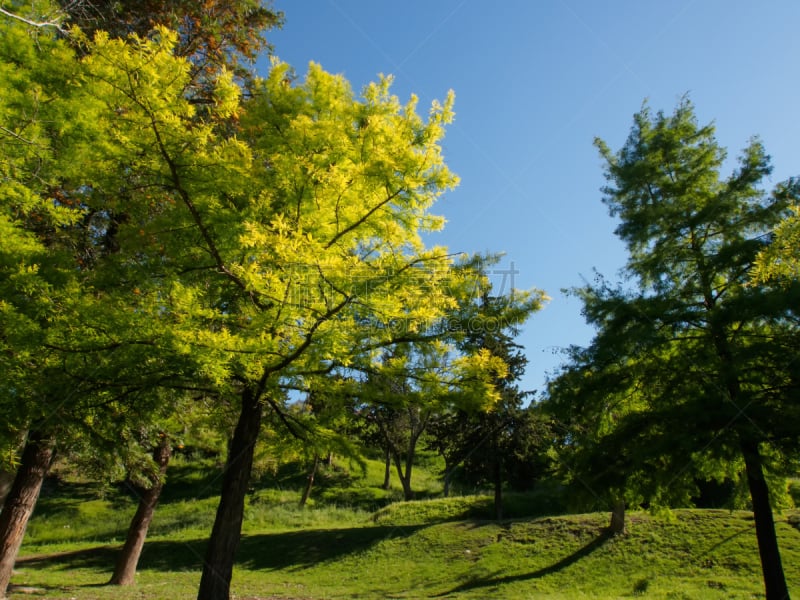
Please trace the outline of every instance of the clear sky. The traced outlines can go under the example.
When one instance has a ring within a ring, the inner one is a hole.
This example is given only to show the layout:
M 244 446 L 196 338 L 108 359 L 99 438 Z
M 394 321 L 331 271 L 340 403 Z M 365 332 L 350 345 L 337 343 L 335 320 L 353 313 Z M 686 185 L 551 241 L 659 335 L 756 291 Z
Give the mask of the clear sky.
M 277 56 L 292 65 L 302 77 L 310 60 L 321 64 L 326 70 L 345 75 L 357 91 L 380 73 L 395 75 L 394 92 L 404 101 L 414 92 L 420 97 L 420 113 L 452 88 L 456 94 L 456 117 L 444 141 L 446 162 L 461 178 L 460 187 L 444 196 L 433 212 L 447 217 L 445 230 L 431 241 L 464 252 L 505 252 L 498 271 L 513 271 L 516 288 L 541 288 L 552 298 L 545 309 L 533 316 L 518 339 L 530 360 L 522 389 L 543 389 L 546 375 L 564 360 L 559 350 L 572 344 L 587 345 L 593 333 L 580 314 L 581 304 L 561 291 L 592 279 L 594 269 L 613 279 L 627 256 L 613 233 L 615 225 L 601 201 L 602 163 L 591 141 L 598 135 L 616 151 L 626 139 L 634 116 L 646 98 L 652 109 L 670 112 L 685 93 L 693 100 L 701 123 L 715 121 L 718 139 L 734 159 L 752 136 L 760 136 L 774 162 L 772 184 L 800 173 L 800 122 L 798 108 L 800 80 L 800 0 L 499 0 L 493 3 L 473 0 L 274 0 L 274 7 L 286 14 L 284 29 L 270 34 Z M 492 276 L 496 289 L 509 282 L 506 273 Z

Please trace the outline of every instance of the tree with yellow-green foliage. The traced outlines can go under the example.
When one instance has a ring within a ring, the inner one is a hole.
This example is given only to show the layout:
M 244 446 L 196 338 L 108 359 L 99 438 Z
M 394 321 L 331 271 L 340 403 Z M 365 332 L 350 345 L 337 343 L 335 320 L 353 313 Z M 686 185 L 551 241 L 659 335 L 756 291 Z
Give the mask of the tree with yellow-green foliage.
M 504 368 L 502 360 L 484 351 L 453 356 L 454 346 L 442 323 L 475 287 L 476 269 L 454 268 L 454 259 L 444 247 L 425 247 L 421 235 L 442 228 L 443 219 L 428 212 L 438 197 L 458 182 L 443 162 L 440 141 L 453 115 L 453 96 L 433 104 L 426 119 L 418 115 L 416 97 L 403 104 L 390 92 L 391 78 L 383 77 L 357 95 L 343 78 L 312 64 L 301 82 L 287 65 L 275 61 L 266 79 L 254 81 L 245 100 L 232 73 L 223 68 L 203 82 L 203 103 L 193 92 L 194 63 L 175 50 L 179 36 L 161 27 L 149 35 L 117 39 L 98 31 L 91 40 L 72 30 L 71 44 L 80 46 L 80 56 L 41 29 L 15 20 L 0 55 L 2 87 L 19 92 L 0 99 L 0 128 L 7 141 L 0 156 L 4 187 L 1 227 L 14 244 L 4 245 L 3 266 L 8 276 L 2 290 L 4 360 L 15 375 L 4 383 L 2 405 L 22 428 L 37 423 L 47 449 L 76 423 L 106 434 L 176 409 L 159 390 L 194 391 L 237 407 L 238 421 L 231 435 L 219 505 L 200 584 L 199 599 L 227 599 L 255 447 L 265 411 L 286 415 L 287 390 L 335 392 L 354 374 L 375 372 L 400 348 L 415 344 L 426 365 L 439 365 L 425 374 L 419 400 L 444 394 L 453 401 L 488 406 L 497 399 L 490 377 Z M 0 523 L 0 541 L 14 540 L 2 549 L 2 572 L 9 577 L 27 516 L 9 537 Z M 51 400 L 70 381 L 69 399 Z M 412 365 L 394 363 L 392 372 L 398 376 Z M 520 302 L 539 296 L 518 291 Z M 41 456 L 39 474 L 43 476 L 48 457 Z

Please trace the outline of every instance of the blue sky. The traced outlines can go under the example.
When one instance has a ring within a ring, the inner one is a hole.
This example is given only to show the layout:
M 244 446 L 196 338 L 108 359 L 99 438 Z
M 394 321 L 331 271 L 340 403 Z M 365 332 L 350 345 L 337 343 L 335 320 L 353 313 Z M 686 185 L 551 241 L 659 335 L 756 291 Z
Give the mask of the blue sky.
M 633 117 L 646 98 L 652 109 L 670 112 L 685 93 L 693 100 L 701 123 L 715 121 L 718 139 L 734 159 L 754 134 L 762 139 L 775 165 L 771 184 L 800 173 L 800 120 L 797 115 L 800 78 L 800 1 L 774 0 L 759 3 L 742 0 L 501 0 L 491 3 L 468 0 L 291 0 L 274 0 L 274 7 L 286 13 L 284 29 L 270 34 L 277 55 L 303 75 L 310 60 L 320 63 L 327 71 L 344 74 L 357 91 L 382 73 L 395 76 L 394 92 L 404 101 L 414 92 L 420 97 L 420 112 L 452 88 L 456 94 L 456 117 L 443 143 L 448 166 L 461 177 L 461 185 L 442 199 L 433 212 L 444 215 L 449 223 L 431 241 L 462 252 L 505 252 L 497 271 L 515 271 L 515 287 L 542 289 L 552 298 L 545 309 L 533 316 L 518 339 L 530 360 L 522 388 L 543 390 L 546 375 L 564 360 L 558 350 L 572 344 L 587 345 L 593 333 L 580 315 L 581 304 L 560 291 L 592 279 L 594 269 L 613 279 L 627 256 L 613 233 L 615 225 L 601 201 L 602 163 L 592 142 L 597 135 L 617 150 L 627 137 Z M 498 288 L 508 276 L 498 272 L 492 277 Z

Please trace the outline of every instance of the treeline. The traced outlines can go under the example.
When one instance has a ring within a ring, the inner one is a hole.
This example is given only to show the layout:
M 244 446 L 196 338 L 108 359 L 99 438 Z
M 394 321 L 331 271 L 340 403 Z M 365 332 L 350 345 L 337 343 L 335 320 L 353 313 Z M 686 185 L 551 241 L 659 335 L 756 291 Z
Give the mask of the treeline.
M 497 257 L 459 254 L 423 244 L 422 235 L 444 226 L 431 210 L 437 198 L 459 181 L 443 162 L 440 141 L 454 113 L 452 92 L 420 118 L 415 97 L 402 105 L 385 77 L 355 94 L 345 80 L 313 64 L 302 81 L 287 64 L 274 61 L 265 79 L 252 73 L 254 58 L 270 49 L 266 35 L 283 15 L 256 1 L 13 3 L 0 11 L 0 238 L 0 393 L 2 466 L 12 477 L 0 515 L 0 592 L 7 588 L 28 519 L 56 452 L 89 471 L 131 481 L 141 500 L 111 583 L 130 584 L 174 447 L 209 439 L 226 453 L 219 504 L 204 563 L 198 599 L 227 599 L 256 452 L 308 464 L 306 502 L 319 464 L 331 454 L 357 459 L 367 450 L 379 453 L 412 499 L 414 456 L 421 444 L 442 454 L 445 494 L 457 474 L 465 485 L 494 490 L 497 518 L 502 518 L 502 490 L 528 487 L 545 478 L 557 482 L 575 507 L 612 510 L 612 529 L 623 532 L 625 507 L 690 505 L 711 481 L 730 486 L 728 502 L 749 502 L 753 509 L 768 598 L 788 597 L 771 514 L 786 476 L 796 474 L 800 432 L 798 337 L 798 183 L 790 179 L 765 192 L 769 160 L 758 141 L 747 146 L 732 176 L 720 176 L 725 153 L 685 99 L 670 116 L 642 108 L 623 148 L 616 153 L 598 140 L 609 183 L 604 199 L 631 254 L 621 284 L 599 280 L 575 291 L 598 334 L 588 348 L 573 348 L 543 394 L 533 397 L 517 387 L 527 361 L 514 336 L 546 298 L 537 289 L 494 296 L 487 272 Z

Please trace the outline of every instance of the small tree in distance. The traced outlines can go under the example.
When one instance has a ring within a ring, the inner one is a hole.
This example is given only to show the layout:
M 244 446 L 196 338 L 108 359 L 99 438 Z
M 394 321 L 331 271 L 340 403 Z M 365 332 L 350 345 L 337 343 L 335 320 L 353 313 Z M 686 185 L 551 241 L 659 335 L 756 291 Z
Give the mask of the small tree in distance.
M 536 464 L 542 465 L 540 444 L 545 436 L 546 424 L 535 408 L 523 406 L 525 401 L 532 393 L 519 390 L 517 383 L 523 375 L 527 360 L 520 346 L 513 341 L 521 326 L 540 306 L 545 297 L 541 294 L 534 303 L 516 303 L 513 290 L 506 296 L 492 296 L 490 288 L 486 288 L 479 297 L 461 308 L 451 324 L 459 333 L 459 346 L 463 352 L 486 351 L 501 359 L 507 367 L 506 372 L 493 377 L 492 384 L 500 399 L 485 412 L 458 408 L 437 415 L 432 424 L 430 445 L 445 458 L 444 491 L 448 496 L 453 475 L 460 466 L 463 481 L 479 488 L 489 485 L 494 491 L 495 516 L 500 520 L 503 515 L 502 488 L 507 484 L 517 488 L 531 486 Z

